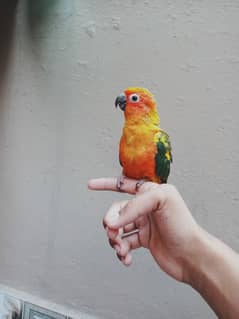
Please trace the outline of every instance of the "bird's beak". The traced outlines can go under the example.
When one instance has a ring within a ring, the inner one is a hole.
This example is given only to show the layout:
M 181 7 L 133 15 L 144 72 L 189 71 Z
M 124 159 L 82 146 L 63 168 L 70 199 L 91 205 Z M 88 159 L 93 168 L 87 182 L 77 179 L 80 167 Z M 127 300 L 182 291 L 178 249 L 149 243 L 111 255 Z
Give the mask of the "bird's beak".
M 121 110 L 124 111 L 126 107 L 126 97 L 124 93 L 120 94 L 116 99 L 115 101 L 115 105 L 116 109 L 118 107 L 120 107 Z

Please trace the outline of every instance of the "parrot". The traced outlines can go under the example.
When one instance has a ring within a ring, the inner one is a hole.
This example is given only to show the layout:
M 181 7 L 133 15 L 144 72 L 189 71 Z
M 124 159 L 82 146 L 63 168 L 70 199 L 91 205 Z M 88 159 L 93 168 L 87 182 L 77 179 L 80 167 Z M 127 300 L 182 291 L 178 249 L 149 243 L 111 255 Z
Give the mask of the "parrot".
M 167 180 L 170 173 L 170 166 L 173 160 L 172 155 L 172 149 L 169 134 L 160 128 L 160 119 L 157 108 L 157 104 L 153 94 L 148 89 L 139 87 L 129 87 L 115 99 L 115 108 L 119 107 L 124 113 L 125 120 L 119 144 L 119 160 L 122 167 L 122 175 L 117 180 L 117 187 L 120 192 L 123 184 L 124 177 L 135 179 L 139 181 L 136 185 L 136 191 L 145 181 L 149 181 L 161 184 L 162 183 L 167 183 Z

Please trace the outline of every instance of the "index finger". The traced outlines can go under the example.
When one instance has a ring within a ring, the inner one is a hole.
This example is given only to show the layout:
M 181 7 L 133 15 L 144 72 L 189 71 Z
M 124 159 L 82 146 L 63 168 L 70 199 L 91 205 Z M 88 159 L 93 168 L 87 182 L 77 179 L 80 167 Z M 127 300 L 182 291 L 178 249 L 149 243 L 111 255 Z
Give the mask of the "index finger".
M 119 190 L 117 186 L 117 179 L 118 178 L 115 177 L 111 178 L 103 178 L 91 179 L 88 183 L 88 188 L 92 190 L 109 191 L 115 191 L 119 192 Z M 132 179 L 125 177 L 124 176 L 123 184 L 120 191 L 123 192 L 131 194 L 141 193 L 144 192 L 150 188 L 157 186 L 158 186 L 158 184 L 150 182 L 146 182 L 143 184 L 137 189 L 136 185 L 138 181 L 139 180 Z
M 117 186 L 117 178 L 113 177 L 115 178 L 103 178 L 91 179 L 88 183 L 88 188 L 92 190 L 98 190 L 115 191 L 119 191 L 118 187 Z M 136 187 L 135 187 L 137 182 L 136 180 L 130 179 L 125 177 L 123 183 L 122 187 L 121 192 L 125 192 L 131 194 L 135 194 L 136 192 Z

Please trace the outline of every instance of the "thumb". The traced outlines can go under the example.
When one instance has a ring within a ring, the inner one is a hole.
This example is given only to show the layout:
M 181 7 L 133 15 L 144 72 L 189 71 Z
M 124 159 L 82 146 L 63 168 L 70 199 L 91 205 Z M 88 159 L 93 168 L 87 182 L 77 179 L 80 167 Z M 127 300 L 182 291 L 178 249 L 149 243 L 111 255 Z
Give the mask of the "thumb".
M 147 215 L 163 206 L 166 199 L 165 193 L 161 187 L 158 188 L 139 195 L 131 200 L 124 206 L 120 210 L 119 214 L 117 218 L 113 219 L 109 215 L 105 217 L 105 221 L 110 228 L 117 229 L 133 222 L 140 217 Z

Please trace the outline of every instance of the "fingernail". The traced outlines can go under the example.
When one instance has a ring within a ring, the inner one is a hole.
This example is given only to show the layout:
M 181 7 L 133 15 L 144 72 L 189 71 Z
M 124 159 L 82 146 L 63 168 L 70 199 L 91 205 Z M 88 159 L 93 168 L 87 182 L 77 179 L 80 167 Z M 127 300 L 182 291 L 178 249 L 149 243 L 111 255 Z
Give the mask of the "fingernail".
M 89 180 L 87 184 L 88 189 L 92 189 L 92 180 Z
M 124 258 L 124 262 L 123 260 L 125 266 L 129 267 L 130 266 L 132 262 L 132 258 L 131 254 L 126 254 L 128 255 Z
M 118 235 L 118 230 L 117 230 L 110 228 L 107 227 L 107 235 L 111 240 L 115 240 Z

